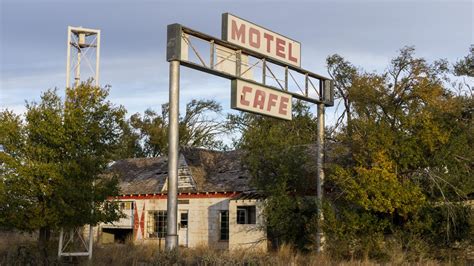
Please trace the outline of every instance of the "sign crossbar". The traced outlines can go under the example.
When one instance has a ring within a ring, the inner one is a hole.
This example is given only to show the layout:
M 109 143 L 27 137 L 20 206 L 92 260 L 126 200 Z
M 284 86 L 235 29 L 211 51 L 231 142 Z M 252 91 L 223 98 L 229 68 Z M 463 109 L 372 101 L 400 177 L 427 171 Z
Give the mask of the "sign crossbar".
M 285 63 L 257 52 L 197 31 L 179 24 L 170 24 L 168 28 L 167 61 L 171 61 L 178 60 L 180 64 L 190 68 L 232 80 L 237 78 L 275 89 L 283 90 L 298 99 L 317 104 L 322 102 L 326 106 L 334 106 L 333 91 L 333 83 L 331 79 L 325 76 L 317 74 L 297 66 L 289 65 Z M 294 76 L 295 73 L 302 75 L 304 79 L 311 78 L 322 81 L 324 91 L 331 92 L 320 94 L 313 84 L 317 97 L 310 97 L 307 92 L 308 88 L 307 84 L 303 85 L 305 89 L 303 91 Z M 212 49 L 211 56 L 207 64 L 205 57 L 200 55 L 198 48 L 191 42 L 191 37 L 201 40 L 209 46 L 204 50 L 208 51 Z M 257 66 L 260 61 L 263 66 L 262 81 L 247 78 L 244 74 L 250 72 L 252 68 Z M 239 69 L 243 65 L 246 69 L 238 73 L 234 73 L 218 70 L 216 67 L 227 62 L 235 63 L 235 69 Z M 220 46 L 232 51 L 232 53 L 220 59 L 214 64 L 214 50 L 218 50 Z M 286 85 L 288 76 L 291 77 L 299 89 L 301 93 L 288 90 L 288 86 L 284 86 L 280 81 L 285 81 Z M 268 63 L 281 67 L 285 77 L 280 79 L 276 76 L 270 68 Z M 252 66 L 239 60 L 239 53 L 242 56 L 248 56 L 258 59 Z M 277 87 L 269 85 L 265 81 L 266 71 L 270 72 L 270 77 L 276 81 Z M 197 57 L 199 62 L 194 62 L 187 57 L 189 47 Z

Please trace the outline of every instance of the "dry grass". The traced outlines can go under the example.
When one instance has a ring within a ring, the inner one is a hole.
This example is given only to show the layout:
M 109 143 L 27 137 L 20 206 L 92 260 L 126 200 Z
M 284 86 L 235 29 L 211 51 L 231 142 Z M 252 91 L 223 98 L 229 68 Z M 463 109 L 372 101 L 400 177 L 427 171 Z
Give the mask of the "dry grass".
M 288 246 L 284 246 L 276 252 L 261 252 L 249 250 L 242 250 L 226 251 L 210 249 L 206 247 L 201 247 L 189 249 L 185 248 L 181 248 L 178 253 L 174 252 L 158 251 L 158 246 L 148 245 L 109 245 L 111 246 L 97 247 L 95 250 L 95 255 L 92 261 L 92 265 L 138 265 L 142 266 L 149 265 L 273 265 L 271 266 L 302 265 L 314 266 L 318 265 L 363 266 L 382 265 L 373 261 L 335 261 L 326 255 L 320 255 L 312 253 L 306 254 L 295 252 Z M 424 265 L 429 266 L 441 264 L 439 262 L 431 260 L 424 260 L 416 262 L 410 262 L 395 260 L 383 264 L 388 265 Z M 88 264 L 84 260 L 83 265 Z
M 274 266 L 285 265 L 336 265 L 347 266 L 358 265 L 363 266 L 382 265 L 374 261 L 336 261 L 327 255 L 320 255 L 312 253 L 303 254 L 295 251 L 290 246 L 284 246 L 276 252 L 262 252 L 250 250 L 244 250 L 224 251 L 211 249 L 207 247 L 187 248 L 180 248 L 178 252 L 159 251 L 159 247 L 155 245 L 144 245 L 122 244 L 98 245 L 94 247 L 94 253 L 92 261 L 88 261 L 87 258 L 64 258 L 59 262 L 56 256 L 57 252 L 57 242 L 52 242 L 49 248 L 50 252 L 49 265 L 100 265 L 115 266 L 128 265 L 137 266 L 160 265 L 270 265 Z M 33 236 L 15 233 L 4 234 L 0 232 L 0 266 L 7 265 L 43 265 Z M 393 250 L 393 256 L 383 265 L 441 265 L 436 260 L 422 259 L 408 262 L 402 251 Z
M 36 233 L 29 234 L 27 233 L 22 233 L 14 231 L 1 231 L 0 229 L 0 250 L 4 250 L 8 248 L 9 246 L 16 245 L 30 244 L 35 241 L 38 237 Z
M 148 245 L 110 245 L 96 248 L 92 264 L 97 265 L 276 265 L 336 265 L 328 257 L 320 256 L 313 254 L 305 254 L 293 253 L 290 249 L 285 247 L 278 252 L 274 252 L 268 253 L 249 250 L 244 250 L 226 251 L 210 249 L 206 247 L 199 247 L 191 249 L 181 248 L 178 253 L 174 252 L 158 251 L 158 246 Z

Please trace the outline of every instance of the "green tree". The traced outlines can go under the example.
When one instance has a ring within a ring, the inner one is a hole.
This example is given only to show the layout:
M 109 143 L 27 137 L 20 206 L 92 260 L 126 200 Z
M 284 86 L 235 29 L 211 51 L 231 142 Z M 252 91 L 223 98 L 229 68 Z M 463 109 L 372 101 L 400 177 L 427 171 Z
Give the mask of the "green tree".
M 349 86 L 343 88 L 350 104 L 351 122 L 336 133 L 337 144 L 344 146 L 343 153 L 331 155 L 335 160 L 328 176 L 327 189 L 333 192 L 330 195 L 333 202 L 334 219 L 342 219 L 346 225 L 348 235 L 353 235 L 355 240 L 364 236 L 357 233 L 358 223 L 350 220 L 357 216 L 367 220 L 367 214 L 377 218 L 368 220 L 377 221 L 372 230 L 374 236 L 397 230 L 406 230 L 418 219 L 437 219 L 433 207 L 443 203 L 447 219 L 438 222 L 444 224 L 444 228 L 456 228 L 462 231 L 444 230 L 444 243 L 452 243 L 455 235 L 468 235 L 466 219 L 455 219 L 458 213 L 465 213 L 451 204 L 458 202 L 474 191 L 474 180 L 471 163 L 474 159 L 473 146 L 472 96 L 455 95 L 447 86 L 446 77 L 449 69 L 446 61 L 441 60 L 430 64 L 421 58 L 415 58 L 413 47 L 404 47 L 392 61 L 387 70 L 381 74 L 369 73 L 359 70 L 355 73 L 345 70 L 347 63 L 334 65 L 334 62 L 346 62 L 338 56 L 328 57 L 329 68 L 338 73 L 347 73 L 341 77 L 331 75 L 344 80 L 350 77 L 351 82 Z M 424 214 L 430 208 L 432 216 Z M 388 226 L 376 226 L 381 223 Z M 416 230 L 425 230 L 419 226 Z
M 341 114 L 338 118 L 335 126 L 336 128 L 343 123 L 345 117 L 346 130 L 349 135 L 352 131 L 352 100 L 349 94 L 350 92 L 349 88 L 352 86 L 353 80 L 357 76 L 357 71 L 356 67 L 339 55 L 335 54 L 327 58 L 328 73 L 334 82 L 335 92 L 335 97 L 339 99 L 343 104 L 343 109 Z
M 454 74 L 460 76 L 465 76 L 474 77 L 474 45 L 471 45 L 469 54 L 454 64 Z
M 134 128 L 131 124 L 131 120 L 128 119 L 121 122 L 122 133 L 119 142 L 119 148 L 115 151 L 114 159 L 135 158 L 145 157 L 146 155 L 144 148 L 141 141 L 141 137 L 139 131 Z
M 110 222 L 118 219 L 120 215 L 116 206 L 106 199 L 111 196 L 118 195 L 118 186 L 116 178 L 101 178 L 100 175 L 119 148 L 125 111 L 122 107 L 117 107 L 106 100 L 109 90 L 93 86 L 89 83 L 85 83 L 74 89 L 67 89 L 64 104 L 55 90 L 49 90 L 42 94 L 40 103 L 28 103 L 24 119 L 8 110 L 0 113 L 0 142 L 5 146 L 5 152 L 0 154 L 1 165 L 0 174 L 2 187 L 1 206 L 1 225 L 25 231 L 40 230 L 39 240 L 41 247 L 45 247 L 49 237 L 50 230 L 62 227 L 74 227 L 101 222 Z
M 24 134 L 20 116 L 13 113 L 12 111 L 7 110 L 0 113 L 0 142 L 4 148 L 4 152 L 0 152 L 0 177 L 2 182 L 0 182 L 0 224 L 4 225 L 8 223 L 16 223 L 18 219 L 21 223 L 21 218 L 8 211 L 15 208 L 15 206 L 11 206 L 8 200 L 15 202 L 21 206 L 20 200 L 23 201 L 21 197 L 18 200 L 14 200 L 18 195 L 21 196 L 22 191 L 11 186 L 19 183 L 11 181 L 17 179 L 17 175 L 13 166 L 17 163 L 18 158 L 23 154 L 24 146 Z M 13 194 L 14 191 L 20 191 L 17 193 Z
M 5 195 L 6 201 L 3 210 L 6 225 L 22 230 L 31 231 L 40 229 L 40 241 L 43 245 L 49 236 L 50 228 L 56 226 L 61 212 L 58 189 L 63 179 L 60 172 L 62 168 L 58 162 L 62 157 L 61 153 L 56 150 L 64 145 L 64 131 L 61 120 L 63 107 L 60 99 L 53 90 L 42 94 L 42 100 L 40 104 L 27 104 L 27 111 L 25 115 L 25 124 L 22 124 L 20 118 L 7 111 L 2 113 L 2 128 L 6 129 L 7 134 L 2 136 L 2 140 L 5 144 L 6 153 L 2 153 L 2 177 L 5 188 Z
M 222 108 L 220 104 L 212 100 L 193 100 L 186 104 L 186 108 L 185 115 L 179 117 L 179 146 L 185 146 L 211 148 L 218 149 L 223 147 L 223 142 L 216 137 L 223 133 L 224 126 L 221 120 L 222 113 Z M 143 117 L 138 113 L 131 116 L 130 121 L 131 126 L 139 132 L 140 138 L 144 143 L 143 151 L 146 156 L 159 156 L 167 154 L 168 146 L 168 135 L 169 105 L 165 103 L 162 107 L 162 113 L 160 114 L 150 109 L 145 110 Z
M 229 128 L 239 130 L 242 136 L 236 147 L 246 151 L 243 162 L 250 171 L 253 183 L 262 194 L 266 197 L 264 214 L 269 236 L 275 244 L 289 243 L 301 249 L 306 249 L 311 245 L 316 216 L 317 206 L 314 196 L 316 187 L 314 165 L 308 162 L 316 160 L 312 156 L 311 149 L 316 137 L 316 123 L 312 117 L 308 106 L 297 100 L 293 106 L 293 120 L 287 121 L 250 114 L 234 115 L 229 116 Z
M 64 147 L 65 151 L 63 168 L 65 180 L 65 189 L 61 190 L 66 205 L 76 207 L 64 211 L 61 226 L 74 226 L 86 224 L 94 224 L 113 221 L 119 218 L 115 205 L 105 199 L 118 194 L 118 181 L 113 178 L 102 178 L 101 174 L 105 171 L 109 162 L 116 158 L 117 153 L 121 148 L 126 110 L 121 106 L 116 106 L 107 100 L 109 89 L 92 86 L 91 83 L 86 83 L 74 89 L 67 89 L 63 120 L 66 142 Z

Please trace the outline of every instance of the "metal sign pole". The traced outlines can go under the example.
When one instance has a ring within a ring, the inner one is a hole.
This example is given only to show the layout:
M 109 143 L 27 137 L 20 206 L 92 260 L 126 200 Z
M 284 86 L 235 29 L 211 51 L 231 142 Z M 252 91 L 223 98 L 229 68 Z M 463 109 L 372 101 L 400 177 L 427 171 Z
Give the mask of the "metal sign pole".
M 322 209 L 322 203 L 323 193 L 322 188 L 324 180 L 324 171 L 323 167 L 324 151 L 324 115 L 325 107 L 323 103 L 319 103 L 317 106 L 317 118 L 318 122 L 317 129 L 317 144 L 316 142 L 317 154 L 316 162 L 317 170 L 317 189 L 318 211 L 317 239 L 317 252 L 319 253 L 323 250 L 324 240 L 323 232 L 321 224 L 324 219 Z
M 170 64 L 169 111 L 169 140 L 168 163 L 168 177 L 167 212 L 167 233 L 165 246 L 167 250 L 178 249 L 177 222 L 177 199 L 178 177 L 178 163 L 179 149 L 178 145 L 179 141 L 178 121 L 179 113 L 179 80 L 180 62 L 177 60 L 171 60 Z

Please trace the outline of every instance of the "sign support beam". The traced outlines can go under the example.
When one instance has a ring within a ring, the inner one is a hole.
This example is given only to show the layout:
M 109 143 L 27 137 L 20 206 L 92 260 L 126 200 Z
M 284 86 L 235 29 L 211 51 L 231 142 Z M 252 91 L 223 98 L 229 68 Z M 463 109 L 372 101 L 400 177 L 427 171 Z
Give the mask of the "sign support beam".
M 317 241 L 317 252 L 320 253 L 323 249 L 324 242 L 324 238 L 321 224 L 322 224 L 324 218 L 322 210 L 323 191 L 324 175 L 323 163 L 324 157 L 324 128 L 325 120 L 324 122 L 325 114 L 325 108 L 323 103 L 319 103 L 317 106 L 317 141 L 316 145 L 317 155 L 316 161 L 317 171 L 317 194 L 318 208 Z
M 179 137 L 178 119 L 179 115 L 179 90 L 180 68 L 180 63 L 177 59 L 170 61 L 170 76 L 169 99 L 169 139 L 168 162 L 168 175 L 167 208 L 167 233 L 165 243 L 166 250 L 172 250 L 178 248 L 177 221 L 177 200 L 178 178 Z

